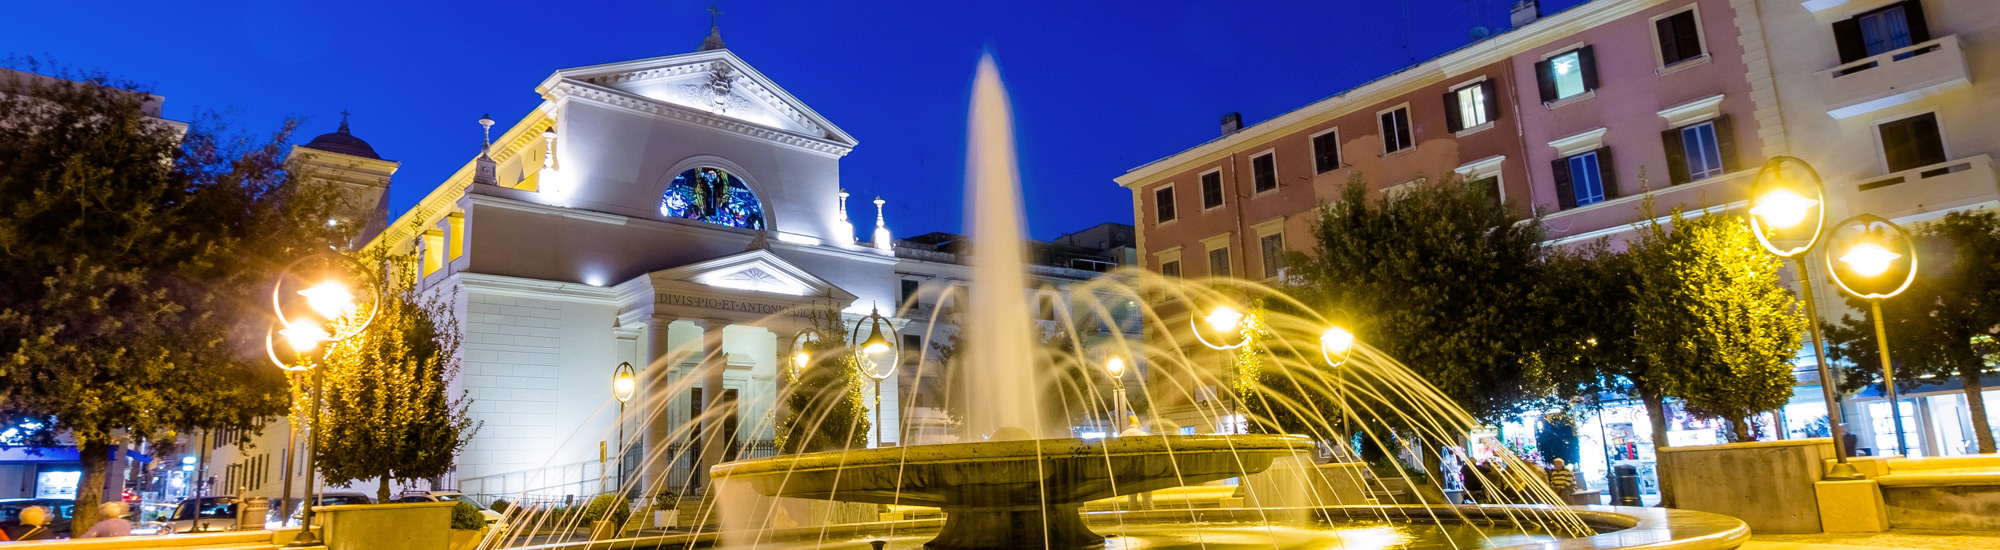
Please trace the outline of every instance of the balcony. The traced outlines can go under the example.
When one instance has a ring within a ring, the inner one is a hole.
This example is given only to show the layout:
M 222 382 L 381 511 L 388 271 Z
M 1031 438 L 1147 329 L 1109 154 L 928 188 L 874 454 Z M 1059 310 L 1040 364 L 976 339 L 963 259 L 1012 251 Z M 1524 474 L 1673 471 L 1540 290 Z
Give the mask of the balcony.
M 1990 155 L 1979 155 L 1862 180 L 1856 186 L 1850 211 L 1871 213 L 1892 219 L 1923 213 L 1955 208 L 2000 199 L 2000 180 L 1996 180 Z
M 1902 104 L 1955 87 L 1969 83 L 1969 72 L 1958 37 L 1952 35 L 1862 59 L 1816 73 L 1828 113 L 1836 119 L 1842 119 Z

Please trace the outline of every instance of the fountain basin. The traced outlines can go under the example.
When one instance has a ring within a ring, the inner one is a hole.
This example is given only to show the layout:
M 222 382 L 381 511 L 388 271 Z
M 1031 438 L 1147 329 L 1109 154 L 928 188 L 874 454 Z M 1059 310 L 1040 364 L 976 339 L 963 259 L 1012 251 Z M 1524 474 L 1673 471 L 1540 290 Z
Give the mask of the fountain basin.
M 1261 472 L 1276 458 L 1316 448 L 1307 438 L 1281 435 L 1177 436 L 1152 435 L 1099 440 L 1049 439 L 949 444 L 797 454 L 727 463 L 712 467 L 712 479 L 749 483 L 759 493 L 769 496 L 938 507 L 946 513 L 946 522 L 928 547 L 942 549 L 1031 548 L 1088 548 L 1102 545 L 1104 539 L 1083 524 L 1077 509 L 1087 501 L 1213 481 Z

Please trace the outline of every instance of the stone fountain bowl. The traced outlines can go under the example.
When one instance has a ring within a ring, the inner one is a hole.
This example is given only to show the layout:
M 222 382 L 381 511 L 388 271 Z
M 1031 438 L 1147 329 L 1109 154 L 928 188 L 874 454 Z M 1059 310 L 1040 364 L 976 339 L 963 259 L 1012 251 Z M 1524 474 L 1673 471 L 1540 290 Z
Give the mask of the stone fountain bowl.
M 930 445 L 796 454 L 718 464 L 711 469 L 713 480 L 747 483 L 766 496 L 941 507 L 947 522 L 930 548 L 1085 548 L 1103 545 L 1103 538 L 1086 528 L 1078 515 L 1079 506 L 1093 500 L 1195 484 L 1262 472 L 1278 457 L 1316 449 L 1305 437 L 1280 435 L 1150 435 L 1093 440 L 1043 439 Z

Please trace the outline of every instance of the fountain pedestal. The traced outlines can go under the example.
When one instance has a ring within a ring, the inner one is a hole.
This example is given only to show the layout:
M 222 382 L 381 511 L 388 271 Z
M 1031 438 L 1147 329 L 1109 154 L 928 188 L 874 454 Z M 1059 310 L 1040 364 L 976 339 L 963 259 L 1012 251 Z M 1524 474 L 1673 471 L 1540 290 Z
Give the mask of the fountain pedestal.
M 1278 457 L 1315 448 L 1306 438 L 1280 435 L 1190 436 L 1154 435 L 1100 440 L 1052 439 L 949 444 L 797 454 L 734 462 L 714 466 L 711 476 L 718 480 L 747 483 L 766 496 L 939 507 L 947 513 L 943 530 L 928 547 L 958 550 L 1010 548 L 1088 548 L 1103 545 L 1103 538 L 1087 529 L 1077 511 L 1083 502 L 1207 482 L 1262 472 Z

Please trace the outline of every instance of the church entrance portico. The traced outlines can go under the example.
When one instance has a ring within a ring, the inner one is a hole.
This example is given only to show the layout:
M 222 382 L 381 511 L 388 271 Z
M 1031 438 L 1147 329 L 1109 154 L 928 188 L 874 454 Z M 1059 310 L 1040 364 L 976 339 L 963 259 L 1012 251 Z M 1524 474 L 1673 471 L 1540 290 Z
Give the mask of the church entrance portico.
M 692 492 L 706 488 L 708 467 L 733 458 L 773 452 L 781 364 L 787 350 L 782 349 L 796 334 L 809 328 L 806 315 L 813 310 L 842 309 L 854 301 L 854 295 L 780 258 L 766 249 L 755 250 L 646 274 L 616 286 L 621 327 L 644 327 L 645 345 L 640 357 L 639 413 L 631 418 L 645 421 L 626 442 L 630 458 L 620 459 L 649 495 L 669 491 Z

